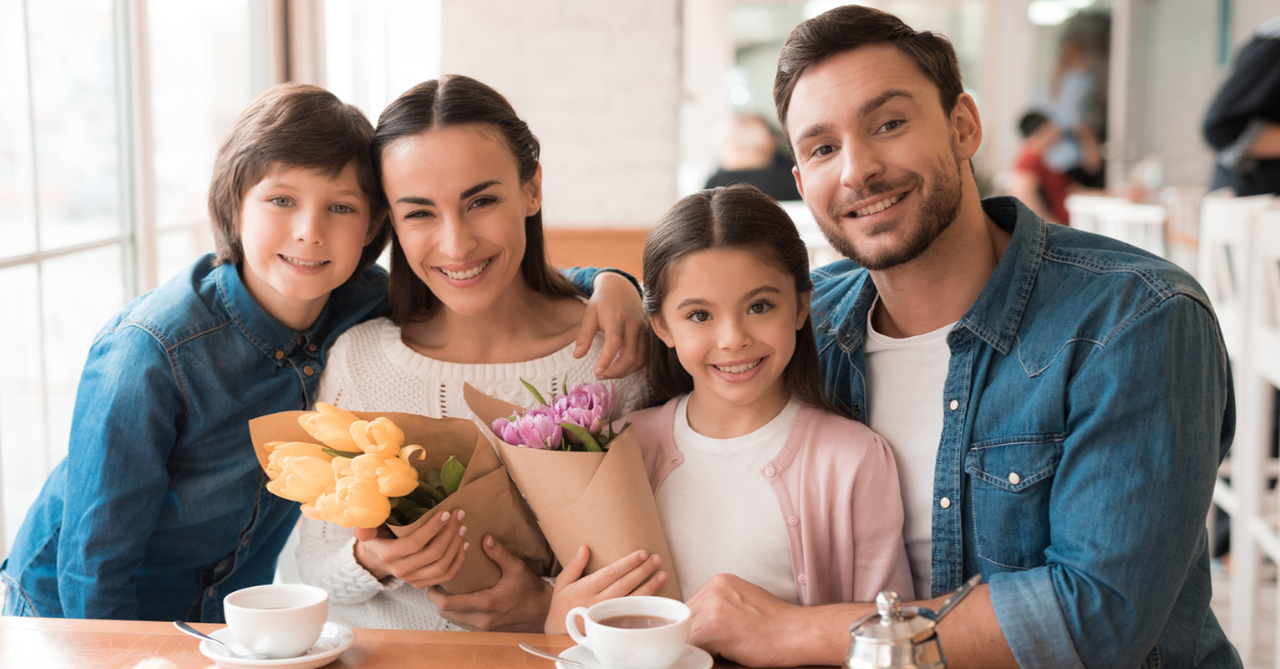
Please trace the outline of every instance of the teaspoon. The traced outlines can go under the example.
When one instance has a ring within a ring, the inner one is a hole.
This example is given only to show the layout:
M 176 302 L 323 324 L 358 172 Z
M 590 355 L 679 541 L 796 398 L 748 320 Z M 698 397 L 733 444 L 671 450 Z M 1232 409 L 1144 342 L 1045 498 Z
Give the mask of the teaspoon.
M 571 667 L 577 667 L 583 669 L 593 669 L 585 664 L 558 656 L 542 650 L 525 643 L 520 643 L 519 647 L 523 650 L 531 654 Z
M 201 639 L 209 641 L 221 647 L 230 655 L 235 658 L 242 659 L 267 659 L 267 656 L 263 654 L 241 654 L 236 652 L 223 642 L 199 631 L 182 621 L 174 621 L 175 627 L 187 634 Z

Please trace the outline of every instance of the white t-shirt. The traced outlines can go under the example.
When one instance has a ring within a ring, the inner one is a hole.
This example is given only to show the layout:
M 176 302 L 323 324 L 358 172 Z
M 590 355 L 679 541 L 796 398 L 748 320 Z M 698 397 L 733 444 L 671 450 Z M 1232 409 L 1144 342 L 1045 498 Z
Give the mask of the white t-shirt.
M 688 394 L 678 401 L 673 429 L 673 439 L 685 460 L 665 477 L 656 494 L 657 507 L 668 538 L 682 595 L 687 599 L 713 575 L 727 572 L 760 586 L 777 597 L 792 604 L 799 604 L 785 523 L 775 492 L 761 472 L 783 447 L 802 404 L 793 398 L 773 420 L 752 433 L 731 439 L 715 439 L 696 433 L 687 422 Z
M 955 322 L 923 335 L 897 339 L 875 332 L 870 318 L 879 302 L 878 297 L 868 313 L 865 353 L 867 382 L 868 426 L 880 434 L 890 443 L 896 457 L 904 508 L 904 537 L 916 595 L 923 599 L 931 593 L 931 538 L 935 468 L 944 418 L 943 397 L 950 356 L 946 339 Z

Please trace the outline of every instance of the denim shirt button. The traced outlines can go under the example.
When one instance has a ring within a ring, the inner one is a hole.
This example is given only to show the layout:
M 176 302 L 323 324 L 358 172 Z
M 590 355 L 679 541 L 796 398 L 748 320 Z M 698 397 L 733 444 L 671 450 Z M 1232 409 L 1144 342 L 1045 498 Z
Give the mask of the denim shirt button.
M 307 349 L 308 351 L 313 353 L 317 351 L 318 350 L 318 346 L 316 344 L 312 343 L 312 344 L 308 345 Z
M 304 365 L 303 370 L 304 374 L 309 377 L 314 375 L 314 371 L 313 367 L 309 365 Z
M 952 399 L 949 404 L 950 409 L 953 411 L 957 410 L 959 407 L 959 403 L 957 399 Z
M 1021 479 L 1020 475 L 1015 472 L 1011 472 L 1008 477 L 1009 484 L 1016 485 L 1020 483 Z
M 280 350 L 276 350 L 278 351 L 275 351 L 274 356 L 276 360 L 282 360 L 285 356 L 284 352 Z
M 939 506 L 944 509 L 950 508 L 951 504 L 951 500 L 947 497 L 942 497 L 939 502 Z

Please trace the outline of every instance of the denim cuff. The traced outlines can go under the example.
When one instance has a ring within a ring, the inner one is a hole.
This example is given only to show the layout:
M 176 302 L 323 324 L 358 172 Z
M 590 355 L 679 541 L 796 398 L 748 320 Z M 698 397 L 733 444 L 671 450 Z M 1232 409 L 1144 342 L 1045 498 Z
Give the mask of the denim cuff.
M 1021 572 L 1008 572 L 993 574 L 989 582 L 990 598 L 1002 631 L 1020 667 L 1084 668 L 1076 651 L 1047 568 L 1040 568 Z

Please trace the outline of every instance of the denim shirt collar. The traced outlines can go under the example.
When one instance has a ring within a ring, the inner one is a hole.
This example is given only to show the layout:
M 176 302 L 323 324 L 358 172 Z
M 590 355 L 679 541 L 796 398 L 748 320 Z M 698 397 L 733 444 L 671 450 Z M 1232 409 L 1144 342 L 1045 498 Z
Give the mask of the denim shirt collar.
M 995 197 L 982 200 L 983 211 L 1000 227 L 1013 234 L 994 271 L 976 300 L 958 323 L 948 340 L 953 343 L 962 329 L 970 332 L 1003 354 L 1010 352 L 1043 258 L 1049 225 L 1040 219 L 1029 209 L 1013 197 Z M 840 323 L 835 334 L 842 348 L 853 351 L 864 339 L 868 312 L 878 293 L 869 273 L 863 273 L 858 283 L 831 312 L 835 314 L 849 314 Z
M 330 309 L 328 302 L 319 317 L 309 330 L 299 332 L 281 323 L 262 308 L 249 292 L 234 264 L 225 263 L 214 268 L 209 277 L 216 283 L 218 299 L 240 331 L 265 355 L 281 366 L 297 347 L 306 346 L 310 341 L 310 334 L 323 324 Z

